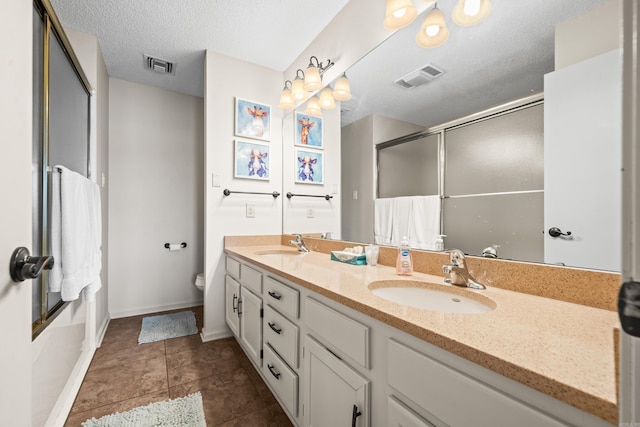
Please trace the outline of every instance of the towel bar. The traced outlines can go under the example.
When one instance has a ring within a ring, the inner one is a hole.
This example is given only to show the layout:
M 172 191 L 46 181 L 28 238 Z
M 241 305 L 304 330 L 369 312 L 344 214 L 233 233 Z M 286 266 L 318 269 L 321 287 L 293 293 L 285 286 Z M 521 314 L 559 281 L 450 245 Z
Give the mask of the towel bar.
M 319 197 L 324 198 L 328 201 L 334 197 L 328 194 L 326 195 L 316 195 L 300 194 L 296 194 L 289 192 L 286 195 L 286 197 L 290 199 L 295 196 L 302 197 Z
M 272 192 L 273 193 L 261 192 L 250 192 L 236 191 L 232 191 L 228 189 L 224 189 L 222 193 L 226 196 L 228 196 L 233 193 L 242 194 L 266 195 L 272 195 L 274 199 L 280 196 L 280 195 L 281 194 L 276 191 Z

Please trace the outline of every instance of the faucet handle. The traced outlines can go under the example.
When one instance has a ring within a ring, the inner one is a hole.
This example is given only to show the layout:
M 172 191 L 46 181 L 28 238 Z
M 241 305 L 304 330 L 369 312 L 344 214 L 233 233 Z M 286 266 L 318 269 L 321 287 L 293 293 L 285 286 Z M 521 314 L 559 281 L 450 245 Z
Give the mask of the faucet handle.
M 447 249 L 450 255 L 450 263 L 457 266 L 464 266 L 465 255 L 464 252 L 458 249 L 453 248 L 451 249 Z

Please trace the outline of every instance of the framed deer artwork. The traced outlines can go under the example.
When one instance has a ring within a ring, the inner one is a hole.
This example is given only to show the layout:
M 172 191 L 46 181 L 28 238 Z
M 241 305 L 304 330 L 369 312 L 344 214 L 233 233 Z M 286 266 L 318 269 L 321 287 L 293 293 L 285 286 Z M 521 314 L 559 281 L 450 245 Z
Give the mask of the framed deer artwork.
M 269 145 L 260 143 L 239 140 L 235 140 L 234 159 L 234 178 L 241 178 L 263 180 L 268 181 L 270 176 L 269 171 Z
M 321 149 L 323 148 L 323 118 L 296 112 L 295 117 L 295 145 L 300 146 Z
M 235 100 L 235 135 L 241 137 L 253 138 L 268 141 L 270 140 L 271 120 L 271 108 L 269 105 L 236 97 Z
M 295 162 L 296 166 L 295 179 L 295 183 L 314 184 L 324 184 L 324 164 L 323 153 L 315 150 L 311 150 L 295 149 Z

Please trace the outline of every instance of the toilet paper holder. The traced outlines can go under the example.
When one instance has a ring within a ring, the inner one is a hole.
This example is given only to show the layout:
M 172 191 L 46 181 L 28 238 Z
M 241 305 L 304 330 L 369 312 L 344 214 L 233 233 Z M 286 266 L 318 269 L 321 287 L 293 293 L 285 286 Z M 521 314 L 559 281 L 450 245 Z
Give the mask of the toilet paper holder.
M 183 242 L 180 244 L 181 248 L 185 248 L 187 247 L 187 243 L 185 242 Z M 169 249 L 170 247 L 170 243 L 165 243 L 164 246 L 165 248 Z

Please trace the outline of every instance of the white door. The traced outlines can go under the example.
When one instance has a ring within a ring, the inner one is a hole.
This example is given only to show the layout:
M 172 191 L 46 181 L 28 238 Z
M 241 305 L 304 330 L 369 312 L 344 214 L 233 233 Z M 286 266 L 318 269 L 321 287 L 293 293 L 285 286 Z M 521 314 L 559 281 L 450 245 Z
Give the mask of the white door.
M 3 21 L 0 27 L 0 50 L 2 57 L 0 64 L 0 140 L 0 279 L 0 340 L 2 347 L 0 354 L 0 411 L 3 426 L 30 426 L 31 422 L 31 280 L 17 284 L 11 281 L 8 266 L 12 251 L 19 246 L 31 247 L 31 162 L 32 108 L 31 104 L 32 66 L 32 24 L 33 4 L 22 0 L 3 0 Z
M 544 138 L 544 263 L 617 271 L 621 270 L 621 181 L 620 177 L 622 141 L 621 133 L 622 87 L 621 71 L 622 67 L 621 49 L 611 51 L 545 75 Z M 571 232 L 570 236 L 552 237 L 548 230 L 554 226 L 564 232 Z
M 241 322 L 240 326 L 241 334 L 241 342 L 256 365 L 261 367 L 262 331 L 262 319 L 261 315 L 262 305 L 262 299 L 254 294 L 245 287 L 241 288 Z
M 364 378 L 308 335 L 305 339 L 305 391 L 304 426 L 311 427 L 334 426 L 355 426 L 360 427 L 369 425 L 369 389 L 370 381 Z

